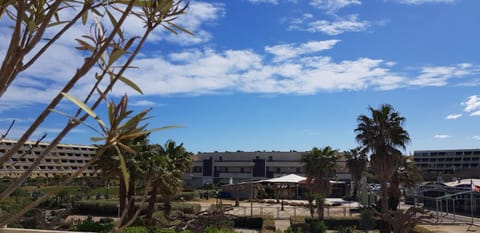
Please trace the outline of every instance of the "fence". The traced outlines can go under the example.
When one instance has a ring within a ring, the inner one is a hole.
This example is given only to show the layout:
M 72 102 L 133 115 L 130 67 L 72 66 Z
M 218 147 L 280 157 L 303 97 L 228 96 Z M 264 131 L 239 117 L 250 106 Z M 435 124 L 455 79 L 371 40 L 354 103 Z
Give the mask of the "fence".
M 247 206 L 233 207 L 235 208 L 227 213 L 239 216 L 262 215 L 270 215 L 277 219 L 288 219 L 293 216 L 310 216 L 310 211 L 308 207 L 290 206 L 284 206 L 283 211 L 281 206 L 268 206 L 254 205 L 253 207 Z M 326 206 L 324 210 L 324 216 L 341 216 L 345 217 L 354 215 L 351 210 L 355 208 L 347 206 Z M 316 215 L 316 208 L 315 210 L 315 217 Z

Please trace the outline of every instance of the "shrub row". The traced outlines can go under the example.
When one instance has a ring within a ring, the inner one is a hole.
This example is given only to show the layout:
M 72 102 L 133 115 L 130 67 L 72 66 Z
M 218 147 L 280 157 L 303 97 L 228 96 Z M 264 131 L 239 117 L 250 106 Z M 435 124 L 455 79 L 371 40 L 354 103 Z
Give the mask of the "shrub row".
M 351 226 L 356 226 L 360 228 L 358 229 L 364 230 L 359 226 L 361 226 L 360 222 L 360 218 L 356 217 L 328 217 L 324 219 L 325 226 L 332 230 L 339 230 L 346 227 Z M 319 220 L 314 218 L 308 217 L 302 217 L 299 216 L 290 218 L 290 223 L 293 229 L 296 231 L 299 229 L 303 232 L 308 232 L 307 230 L 311 224 Z M 375 226 L 372 228 L 376 228 L 378 225 L 380 220 L 375 218 Z
M 176 231 L 172 229 L 149 229 L 148 227 L 142 226 L 132 226 L 121 230 L 120 233 L 193 233 L 190 231 Z
M 91 200 L 89 201 L 79 201 L 75 203 L 73 210 L 73 214 L 78 214 L 91 215 L 93 212 L 95 215 L 110 216 L 118 216 L 118 203 L 116 202 L 97 200 Z M 201 206 L 199 204 L 179 203 L 174 202 L 172 205 L 172 210 L 177 210 L 189 214 L 196 214 L 201 210 Z M 162 204 L 158 202 L 157 206 L 162 206 Z

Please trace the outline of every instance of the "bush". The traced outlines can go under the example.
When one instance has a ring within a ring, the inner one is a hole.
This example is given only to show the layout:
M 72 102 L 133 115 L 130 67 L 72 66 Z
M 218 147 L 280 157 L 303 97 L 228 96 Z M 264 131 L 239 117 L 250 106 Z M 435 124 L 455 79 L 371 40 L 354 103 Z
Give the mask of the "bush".
M 308 232 L 317 233 L 325 233 L 327 229 L 327 227 L 324 221 L 311 221 L 309 225 L 310 225 L 310 231 Z
M 113 221 L 95 222 L 90 217 L 75 226 L 75 230 L 77 231 L 84 232 L 110 232 L 114 226 Z
M 172 203 L 172 210 L 177 210 L 187 214 L 197 214 L 199 211 L 200 213 L 201 208 L 200 204 L 181 203 Z
M 261 231 L 263 233 L 275 233 L 276 231 L 275 222 L 272 216 L 267 215 L 263 217 L 263 221 Z
M 121 230 L 120 233 L 150 233 L 150 231 L 147 227 L 141 226 L 130 226 L 132 227 L 128 227 Z
M 224 229 L 219 229 L 208 227 L 205 229 L 205 233 L 235 233 L 235 231 L 234 230 Z
M 357 231 L 355 226 L 346 226 L 348 227 L 344 227 L 339 230 L 338 233 L 356 233 L 360 231 Z
M 360 217 L 359 228 L 367 231 L 373 229 L 377 227 L 378 226 L 377 222 L 376 224 L 375 213 L 373 209 L 365 209 L 361 212 Z

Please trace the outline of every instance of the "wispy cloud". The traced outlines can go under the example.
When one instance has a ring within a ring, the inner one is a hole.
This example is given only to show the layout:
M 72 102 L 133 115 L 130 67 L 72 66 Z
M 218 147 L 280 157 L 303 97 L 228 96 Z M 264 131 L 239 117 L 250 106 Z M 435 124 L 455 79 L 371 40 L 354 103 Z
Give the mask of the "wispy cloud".
M 465 77 L 465 76 L 477 74 L 479 73 L 478 66 L 474 66 L 473 64 L 467 63 L 458 64 L 449 66 L 428 66 L 421 68 L 421 74 L 414 79 L 410 81 L 409 85 L 428 86 L 444 86 L 448 84 L 449 79 Z
M 451 136 L 444 134 L 438 134 L 434 136 L 434 138 L 441 139 L 446 139 L 451 137 Z
M 360 5 L 362 1 L 358 0 L 311 0 L 310 3 L 311 6 L 324 10 L 328 13 L 334 13 L 343 8 L 353 5 Z
M 475 140 L 480 140 L 480 136 L 478 135 L 476 135 L 471 138 Z
M 480 116 L 480 96 L 478 95 L 474 95 L 467 98 L 466 101 L 462 102 L 462 106 L 465 106 L 464 111 L 471 114 L 469 115 L 472 116 Z
M 413 5 L 418 5 L 430 3 L 454 3 L 458 0 L 389 0 L 395 2 L 402 4 Z
M 451 120 L 460 118 L 462 115 L 463 114 L 450 114 L 446 116 L 445 119 Z
M 282 61 L 288 59 L 297 57 L 301 55 L 319 52 L 324 50 L 328 50 L 334 47 L 340 40 L 327 40 L 325 41 L 313 41 L 301 44 L 285 44 L 270 46 L 265 47 L 265 51 L 275 55 L 275 61 Z
M 248 0 L 249 2 L 256 3 L 267 3 L 274 4 L 274 5 L 278 4 L 278 0 Z
M 363 20 L 359 20 L 358 15 L 349 15 L 344 17 L 340 17 L 336 19 L 331 21 L 327 20 L 317 20 L 313 18 L 310 14 L 305 14 L 300 18 L 295 19 L 289 21 L 288 29 L 292 30 L 296 30 L 314 32 L 320 32 L 329 35 L 337 35 L 348 32 L 359 32 L 367 30 L 371 25 L 370 21 Z
M 149 107 L 157 105 L 158 104 L 152 101 L 146 100 L 140 100 L 138 101 L 137 101 L 130 103 L 130 105 L 135 106 L 142 106 Z

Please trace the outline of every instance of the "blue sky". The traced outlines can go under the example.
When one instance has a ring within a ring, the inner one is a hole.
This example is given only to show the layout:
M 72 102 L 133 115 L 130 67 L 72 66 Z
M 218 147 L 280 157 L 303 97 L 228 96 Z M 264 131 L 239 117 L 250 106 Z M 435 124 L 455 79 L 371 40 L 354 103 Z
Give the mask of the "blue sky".
M 181 125 L 186 127 L 156 133 L 151 136 L 151 142 L 163 144 L 168 138 L 182 143 L 192 152 L 203 151 L 308 150 L 314 147 L 331 146 L 343 151 L 357 146 L 354 130 L 358 114 L 368 114 L 368 105 L 376 108 L 385 103 L 390 104 L 407 119 L 405 126 L 413 140 L 407 147 L 406 154 L 420 149 L 459 148 L 479 148 L 480 138 L 480 58 L 479 1 L 471 0 L 250 0 L 199 1 L 192 0 L 187 14 L 180 17 L 177 22 L 195 33 L 194 37 L 185 34 L 173 35 L 160 29 L 150 39 L 135 64 L 139 69 L 127 73 L 146 93 L 142 96 L 118 85 L 112 94 L 119 96 L 127 91 L 134 109 L 152 108 L 150 126 Z M 75 62 L 83 59 L 82 54 L 69 47 L 77 35 L 74 31 L 29 71 L 19 77 L 0 102 L 0 128 L 5 129 L 13 118 L 17 123 L 9 138 L 17 137 L 61 86 L 65 76 L 76 68 Z M 89 137 L 95 134 L 87 128 L 77 128 L 64 139 L 65 143 L 90 144 Z M 35 135 L 47 132 L 50 139 L 59 131 L 66 119 L 52 115 Z M 8 38 L 8 29 L 4 23 L 0 30 L 0 54 L 4 54 Z M 125 27 L 127 33 L 134 34 L 139 26 L 133 19 Z M 89 82 L 85 81 L 80 83 L 76 91 L 80 95 Z

